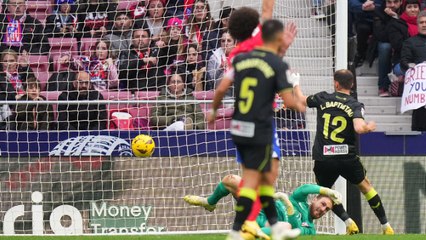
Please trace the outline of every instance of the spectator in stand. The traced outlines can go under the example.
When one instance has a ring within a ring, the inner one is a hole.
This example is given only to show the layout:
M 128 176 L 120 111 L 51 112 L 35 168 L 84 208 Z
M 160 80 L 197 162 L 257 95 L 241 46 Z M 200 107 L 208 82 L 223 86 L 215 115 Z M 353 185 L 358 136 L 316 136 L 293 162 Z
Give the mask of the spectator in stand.
M 135 4 L 130 7 L 130 13 L 133 19 L 134 24 L 133 28 L 136 29 L 142 28 L 145 24 L 145 20 L 144 19 L 147 13 L 146 4 L 145 0 L 142 0 Z
M 2 71 L 0 74 L 0 100 L 13 100 L 20 99 L 25 93 L 24 85 L 26 82 L 29 76 L 33 75 L 33 71 L 31 69 L 28 64 L 28 55 L 25 51 L 21 56 L 18 56 L 18 53 L 10 49 L 5 49 L 1 54 L 1 65 Z
M 209 33 L 208 37 L 207 42 L 203 40 L 203 51 L 202 53 L 203 61 L 208 61 L 211 57 L 213 53 L 216 49 L 220 48 L 221 44 L 220 43 L 220 39 L 223 33 L 228 31 L 228 27 L 229 17 L 235 9 L 228 6 L 224 6 L 220 11 L 219 16 L 219 20 L 215 23 L 213 28 L 211 32 Z
M 420 11 L 420 4 L 419 0 L 405 0 L 403 8 L 403 12 L 399 19 L 392 19 L 389 26 L 387 30 L 387 34 L 391 44 L 393 52 L 392 61 L 394 65 L 393 72 L 396 76 L 403 76 L 404 74 L 401 70 L 400 64 L 399 63 L 401 59 L 401 53 L 402 45 L 405 40 L 418 34 L 417 21 L 417 17 Z
M 46 22 L 44 32 L 45 36 L 49 38 L 54 37 L 74 37 L 79 38 L 80 34 L 78 29 L 81 24 L 79 24 L 75 10 L 76 6 L 75 4 L 75 0 L 56 0 L 57 11 L 52 14 L 46 18 Z
M 354 63 L 356 67 L 360 67 L 365 62 L 368 46 L 368 41 L 370 36 L 373 32 L 373 22 L 374 10 L 381 7 L 382 0 L 350 0 L 348 1 L 350 13 L 352 13 L 357 35 L 357 52 L 355 56 Z
M 18 52 L 26 51 L 31 54 L 48 54 L 50 47 L 47 38 L 43 33 L 43 24 L 38 20 L 26 13 L 26 0 L 9 0 L 4 14 L 0 15 L 0 36 L 2 43 L 0 46 L 0 51 L 2 51 L 9 48 Z
M 165 5 L 166 1 L 164 0 L 149 0 L 147 4 L 147 13 L 145 17 L 145 22 L 149 28 L 151 35 L 152 33 L 151 39 L 155 41 L 158 39 L 161 31 L 164 27 L 165 23 L 167 23 L 168 19 L 167 20 Z
M 229 56 L 230 52 L 234 49 L 235 45 L 235 41 L 229 33 L 230 32 L 224 32 L 221 37 L 220 44 L 221 42 L 221 47 L 215 50 L 209 60 L 207 65 L 206 84 L 206 90 L 214 90 L 220 83 L 223 77 L 224 72 L 228 71 Z M 234 96 L 232 87 L 226 93 L 226 97 L 232 97 Z
M 100 91 L 115 89 L 117 89 L 119 83 L 117 66 L 116 65 L 115 58 L 112 53 L 110 49 L 110 44 L 108 40 L 101 39 L 96 42 L 95 47 L 95 54 L 89 57 L 81 56 L 74 58 L 69 54 L 62 55 L 59 60 L 60 64 L 69 64 L 71 61 L 71 68 L 74 70 L 79 70 L 88 72 L 90 75 L 90 80 L 92 85 L 95 90 Z
M 32 104 L 18 104 L 15 109 L 15 113 L 9 118 L 11 119 L 9 129 L 12 130 L 35 131 L 44 130 L 52 130 L 56 129 L 56 123 L 54 117 L 53 109 L 51 105 L 45 104 L 39 104 L 36 102 L 46 100 L 40 93 L 40 83 L 34 76 L 30 76 L 27 80 L 26 84 L 24 84 L 26 93 L 20 100 L 31 101 L 35 102 Z
M 378 95 L 381 97 L 390 97 L 389 90 L 390 81 L 388 75 L 392 70 L 392 49 L 387 31 L 393 19 L 398 19 L 401 12 L 401 0 L 386 0 L 384 5 L 380 8 L 376 8 L 374 20 L 374 27 L 373 31 L 375 39 L 379 42 L 377 43 L 378 55 L 378 83 L 379 91 Z
M 174 16 L 184 20 L 185 16 L 185 14 L 186 10 L 190 10 L 190 7 L 194 1 L 195 0 L 168 0 L 167 3 L 167 8 L 166 6 L 168 16 Z
M 323 4 L 323 0 L 312 0 L 312 4 L 311 15 L 312 18 L 324 18 L 327 16 L 323 13 L 322 8 Z
M 158 98 L 158 100 L 169 100 L 169 103 L 164 103 L 156 104 L 152 109 L 150 121 L 150 126 L 156 129 L 176 131 L 198 129 L 204 129 L 205 127 L 204 115 L 200 107 L 197 103 L 179 103 L 178 100 L 195 100 L 190 90 L 185 87 L 184 75 L 176 73 L 169 76 L 167 86 L 163 89 L 161 94 Z
M 167 23 L 166 32 L 167 35 L 163 41 L 164 42 L 157 42 L 157 46 L 160 47 L 160 55 L 163 57 L 159 59 L 159 65 L 166 65 L 168 69 L 170 68 L 183 53 L 186 42 L 185 36 L 182 32 L 183 28 L 183 21 L 178 18 L 170 18 Z
M 123 60 L 120 65 L 120 74 L 119 78 L 121 79 L 120 87 L 132 91 L 132 92 L 141 90 L 156 91 L 165 85 L 164 67 L 156 65 L 160 56 L 158 47 L 151 47 L 150 32 L 148 28 L 143 29 L 137 29 L 133 31 L 132 45 L 127 59 Z
M 204 87 L 203 81 L 205 77 L 206 68 L 200 60 L 200 56 L 197 48 L 200 46 L 194 44 L 186 45 L 184 52 L 185 56 L 184 57 L 184 62 L 177 62 L 177 66 L 178 72 L 186 74 L 185 78 L 185 88 L 194 91 L 203 91 Z
M 104 2 L 103 0 L 87 0 L 83 1 L 79 1 L 77 13 L 78 13 L 78 22 L 83 24 L 82 31 L 83 37 L 88 38 L 102 38 L 107 34 L 109 26 L 109 22 L 114 18 L 115 9 L 113 4 L 109 3 L 108 1 Z
M 189 42 L 195 44 L 199 45 L 198 49 L 202 49 L 201 55 L 203 61 L 207 61 L 215 49 L 218 48 L 218 33 L 214 29 L 214 20 L 211 15 L 210 6 L 206 0 L 195 0 L 192 6 L 192 13 L 188 16 L 187 25 L 185 31 L 187 37 Z
M 117 12 L 114 22 L 114 26 L 110 34 L 106 35 L 105 39 L 109 40 L 111 44 L 111 49 L 118 53 L 119 53 L 118 60 L 127 60 L 129 57 L 129 52 L 132 39 L 132 32 L 133 20 L 128 12 L 123 11 L 121 12 Z
M 58 125 L 60 130 L 101 130 L 106 129 L 107 117 L 106 108 L 105 104 L 82 104 L 84 103 L 74 104 L 71 103 L 67 105 L 63 104 L 58 104 Z M 58 98 L 59 101 L 66 101 L 103 100 L 103 96 L 97 91 L 92 89 L 90 80 L 90 76 L 87 72 L 79 71 L 76 75 L 75 73 L 76 78 L 73 82 L 72 87 L 69 91 L 65 91 L 60 94 Z
M 426 61 L 426 11 L 424 10 L 418 14 L 417 20 L 418 30 L 418 34 L 414 36 L 407 39 L 403 44 L 401 52 L 401 63 L 400 61 L 401 70 L 405 73 L 409 68 L 413 67 L 418 64 Z M 422 107 L 413 111 L 412 118 L 412 131 L 426 131 L 426 107 Z

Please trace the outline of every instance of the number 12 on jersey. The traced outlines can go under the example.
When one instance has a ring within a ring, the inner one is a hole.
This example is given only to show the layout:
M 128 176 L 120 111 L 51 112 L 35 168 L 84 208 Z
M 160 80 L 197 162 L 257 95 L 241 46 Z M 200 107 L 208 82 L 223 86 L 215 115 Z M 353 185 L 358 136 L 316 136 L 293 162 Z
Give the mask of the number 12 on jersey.
M 333 141 L 339 143 L 343 143 L 345 139 L 343 138 L 337 137 L 337 135 L 345 130 L 347 126 L 347 119 L 341 116 L 336 116 L 332 118 L 331 119 L 331 114 L 327 113 L 324 113 L 322 117 L 324 119 L 324 123 L 323 134 L 325 139 L 329 139 L 329 138 Z M 333 126 L 337 127 L 331 133 L 329 137 L 329 129 L 330 123 L 332 127 Z
M 255 94 L 252 88 L 257 86 L 258 82 L 259 81 L 255 78 L 251 77 L 246 77 L 242 80 L 239 95 L 240 100 L 238 104 L 240 113 L 243 114 L 247 114 L 250 110 L 252 106 Z

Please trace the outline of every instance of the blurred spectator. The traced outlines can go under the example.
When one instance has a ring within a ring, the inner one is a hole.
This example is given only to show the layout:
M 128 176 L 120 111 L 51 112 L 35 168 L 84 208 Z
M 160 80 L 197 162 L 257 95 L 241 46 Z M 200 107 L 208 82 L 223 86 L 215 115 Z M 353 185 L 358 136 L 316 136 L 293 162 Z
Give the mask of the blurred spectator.
M 169 66 L 173 64 L 183 53 L 186 42 L 185 36 L 182 32 L 183 28 L 182 21 L 178 18 L 170 18 L 168 21 L 165 33 L 166 35 L 162 43 L 157 42 L 157 46 L 160 47 L 160 55 L 163 57 L 159 59 L 159 65 L 164 65 Z
M 392 50 L 389 37 L 387 34 L 387 30 L 389 27 L 393 19 L 398 19 L 401 12 L 401 0 L 386 0 L 384 5 L 380 8 L 376 8 L 374 20 L 374 28 L 373 30 L 375 39 L 379 42 L 377 43 L 378 57 L 378 77 L 379 96 L 384 97 L 390 96 L 389 91 L 390 79 L 389 81 L 388 75 L 392 70 Z
M 84 104 L 81 103 L 77 104 L 71 104 L 67 105 L 63 104 L 58 104 L 58 125 L 60 130 L 101 130 L 106 129 L 107 116 L 105 104 Z M 60 94 L 58 98 L 59 101 L 70 101 L 93 100 L 103 100 L 103 96 L 98 91 L 91 89 L 90 76 L 87 72 L 79 71 L 75 76 L 77 77 L 73 82 L 72 87 L 69 91 L 65 91 Z
M 167 8 L 167 15 L 169 16 L 173 16 L 177 17 L 181 19 L 184 19 L 185 12 L 190 12 L 190 8 L 192 5 L 194 1 L 195 0 L 168 0 L 166 10 Z
M 426 11 L 424 10 L 418 14 L 417 22 L 418 26 L 418 35 L 408 38 L 403 44 L 401 52 L 401 70 L 405 73 L 410 67 L 414 67 L 415 65 L 426 61 Z M 412 118 L 412 131 L 426 131 L 426 107 L 422 107 L 413 111 Z
M 235 41 L 228 32 L 224 32 L 221 37 L 220 44 L 221 42 L 221 47 L 215 50 L 209 60 L 207 66 L 207 72 L 206 77 L 207 77 L 205 90 L 214 90 L 220 83 L 223 77 L 224 72 L 228 69 L 229 58 L 229 53 L 234 49 L 235 45 Z M 227 97 L 233 97 L 233 90 L 230 88 L 226 94 Z
M 115 9 L 113 4 L 107 1 L 105 2 L 101 0 L 88 0 L 84 1 L 79 1 L 77 10 L 79 23 L 84 23 L 82 28 L 83 32 L 83 37 L 101 38 L 106 35 L 110 24 L 114 18 Z
M 193 44 L 186 45 L 184 52 L 184 62 L 177 62 L 177 66 L 178 72 L 186 74 L 185 88 L 194 91 L 202 91 L 204 87 L 203 86 L 203 81 L 205 76 L 206 68 L 200 60 L 200 56 L 198 52 L 198 45 Z
M 218 44 L 218 34 L 214 29 L 214 20 L 211 15 L 210 6 L 206 0 L 195 0 L 192 9 L 192 13 L 188 16 L 187 25 L 185 31 L 187 37 L 189 42 L 199 45 L 199 49 L 202 49 L 201 55 L 203 61 L 207 61 L 211 55 L 214 50 L 219 47 Z
M 17 52 L 21 52 L 24 50 L 32 54 L 48 54 L 50 47 L 47 38 L 43 33 L 43 24 L 39 21 L 26 13 L 26 0 L 9 0 L 7 6 L 5 14 L 0 15 L 0 33 L 2 43 L 0 49 L 1 51 L 7 48 L 13 49 Z
M 373 32 L 373 22 L 374 10 L 381 7 L 382 0 L 350 0 L 348 1 L 350 13 L 352 13 L 357 35 L 357 53 L 355 56 L 354 63 L 356 67 L 362 66 L 363 62 L 365 61 L 368 47 L 368 41 L 370 36 Z
M 230 7 L 231 6 L 224 6 L 220 11 L 219 15 L 219 19 L 214 25 L 213 29 L 209 33 L 207 38 L 203 39 L 203 43 L 202 45 L 203 49 L 202 56 L 203 61 L 208 61 L 211 57 L 214 51 L 220 47 L 220 39 L 223 33 L 228 31 L 228 27 L 229 17 L 235 9 Z
M 133 18 L 134 25 L 133 28 L 136 29 L 141 28 L 145 25 L 145 21 L 144 19 L 147 13 L 146 5 L 146 1 L 144 0 L 142 0 L 135 4 L 130 7 L 130 13 Z
M 158 100 L 169 100 L 169 103 L 158 103 L 152 108 L 152 112 L 150 120 L 150 125 L 154 128 L 174 131 L 198 129 L 204 129 L 205 127 L 204 115 L 200 107 L 197 103 L 179 103 L 178 100 L 195 100 L 190 90 L 185 88 L 184 75 L 174 73 L 169 77 L 167 87 L 164 88 L 161 94 L 158 98 Z
M 75 73 L 72 71 L 67 70 L 67 71 L 56 72 L 56 71 L 52 73 L 52 74 L 49 78 L 46 87 L 46 91 L 67 91 L 71 89 L 72 83 L 75 78 Z
M 113 27 L 111 34 L 106 35 L 105 38 L 109 40 L 111 44 L 111 49 L 119 54 L 118 58 L 121 60 L 127 60 L 129 57 L 129 53 L 132 37 L 132 29 L 133 21 L 128 12 L 121 11 L 123 12 L 117 12 Z
M 1 65 L 2 71 L 0 74 L 0 100 L 13 100 L 20 99 L 25 93 L 24 86 L 29 76 L 33 75 L 32 71 L 28 64 L 28 54 L 24 51 L 22 55 L 18 57 L 18 53 L 10 49 L 5 49 L 1 54 Z
M 165 5 L 166 0 L 147 0 L 147 13 L 145 17 L 145 22 L 149 28 L 151 34 L 151 38 L 155 41 L 159 38 L 159 35 L 164 26 L 167 21 Z
M 35 130 L 52 130 L 56 129 L 56 123 L 54 117 L 53 109 L 51 105 L 45 104 L 40 104 L 37 102 L 47 100 L 42 96 L 40 94 L 40 83 L 33 75 L 27 79 L 25 86 L 26 95 L 22 96 L 20 100 L 31 101 L 35 102 L 32 104 L 18 104 L 15 109 L 15 113 L 10 117 L 10 124 L 9 129 L 12 130 L 34 131 Z
M 88 72 L 90 75 L 90 79 L 91 83 L 95 90 L 102 91 L 109 89 L 116 89 L 119 83 L 117 66 L 116 65 L 114 58 L 111 53 L 109 41 L 100 39 L 96 42 L 94 55 L 89 57 L 85 56 L 81 56 L 73 58 L 68 54 L 62 56 L 59 60 L 60 64 L 69 64 L 71 61 L 71 68 L 75 70 L 84 71 Z
M 57 11 L 52 14 L 46 18 L 46 22 L 45 26 L 44 33 L 48 38 L 55 37 L 75 37 L 80 38 L 80 33 L 79 35 L 80 30 L 78 29 L 81 24 L 79 24 L 77 17 L 75 13 L 75 0 L 57 0 L 56 3 L 57 7 Z
M 400 63 L 401 69 L 404 73 L 409 69 L 407 68 L 413 67 L 418 64 L 426 61 L 426 11 L 424 10 L 419 13 L 417 18 L 418 30 L 418 34 L 414 36 L 409 38 L 403 42 L 401 53 L 401 61 Z
M 277 110 L 275 110 L 275 125 L 277 129 L 289 130 L 290 129 L 304 129 L 306 124 L 305 119 L 304 113 L 298 112 L 291 109 L 285 108 L 281 108 Z
M 312 18 L 324 18 L 327 16 L 323 13 L 322 8 L 323 4 L 323 0 L 312 0 L 312 4 L 311 15 Z
M 418 31 L 417 24 L 417 17 L 420 11 L 420 2 L 417 0 L 406 0 L 403 7 L 403 12 L 399 19 L 393 18 L 390 23 L 389 27 L 387 30 L 388 37 L 390 41 L 392 47 L 393 53 L 392 62 L 394 65 L 393 72 L 396 76 L 400 76 L 404 75 L 400 68 L 401 52 L 403 42 L 410 37 L 417 35 Z
M 151 45 L 150 33 L 148 28 L 144 29 L 137 29 L 133 31 L 133 35 L 131 48 L 128 59 L 123 60 L 120 65 L 120 87 L 132 91 L 145 90 L 156 91 L 165 85 L 164 67 L 158 66 L 157 64 L 159 56 L 159 49 L 156 47 L 150 47 Z

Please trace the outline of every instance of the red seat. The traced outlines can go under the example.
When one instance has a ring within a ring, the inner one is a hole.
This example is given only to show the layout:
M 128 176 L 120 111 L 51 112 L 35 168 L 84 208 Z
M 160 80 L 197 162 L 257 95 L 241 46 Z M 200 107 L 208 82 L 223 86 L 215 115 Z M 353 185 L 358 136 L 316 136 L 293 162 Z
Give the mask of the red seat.
M 214 91 L 195 91 L 194 90 L 193 95 L 197 100 L 213 100 L 214 95 Z
M 51 2 L 47 0 L 43 1 L 41 0 L 37 0 L 39 1 L 27 1 L 26 6 L 27 6 L 27 10 L 31 16 L 37 19 L 43 24 L 45 24 L 46 17 L 52 13 L 52 6 Z
M 137 0 L 119 0 L 117 8 L 117 10 L 124 10 L 131 9 L 129 8 L 136 5 L 140 2 Z
M 96 43 L 98 40 L 98 38 L 81 38 L 81 45 L 80 52 L 82 55 L 89 56 L 93 55 L 95 48 Z
M 54 101 L 58 100 L 59 95 L 63 92 L 60 91 L 43 91 L 39 94 L 45 97 L 47 99 L 45 100 L 50 100 Z
M 77 39 L 73 38 L 48 38 L 51 49 L 50 50 L 50 56 L 52 60 L 56 55 L 57 55 L 66 54 L 64 53 L 69 53 L 73 56 L 78 55 Z
M 62 92 L 60 91 L 44 91 L 40 93 L 40 95 L 45 97 L 47 101 L 57 101 L 59 96 Z M 57 104 L 52 104 L 52 106 L 54 114 L 54 119 L 57 119 Z
M 47 82 L 50 76 L 49 69 L 49 64 L 48 57 L 43 55 L 29 55 L 29 65 L 33 71 L 35 76 L 40 82 L 42 91 L 44 90 Z
M 108 108 L 109 116 L 112 116 L 112 113 L 117 112 L 125 112 L 129 113 L 132 117 L 133 121 L 132 123 L 134 128 L 136 129 L 145 130 L 149 130 L 149 122 L 150 108 L 146 106 L 140 107 L 123 107 L 111 106 Z
M 101 93 L 103 96 L 105 100 L 129 100 L 133 98 L 132 93 L 129 91 L 102 91 Z
M 160 94 L 160 92 L 158 91 L 139 91 L 135 93 L 135 94 L 137 98 L 137 99 L 142 100 L 147 100 L 156 99 Z

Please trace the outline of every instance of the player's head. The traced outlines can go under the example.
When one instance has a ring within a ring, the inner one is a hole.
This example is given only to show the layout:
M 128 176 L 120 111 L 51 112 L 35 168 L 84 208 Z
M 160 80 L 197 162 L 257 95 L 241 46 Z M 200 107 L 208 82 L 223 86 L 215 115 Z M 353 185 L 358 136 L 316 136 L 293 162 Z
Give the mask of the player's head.
M 354 79 L 352 72 L 346 69 L 342 69 L 337 71 L 334 73 L 334 86 L 336 91 L 345 90 L 349 90 L 352 88 Z
M 324 215 L 330 210 L 331 210 L 333 206 L 333 202 L 331 198 L 327 196 L 323 195 L 318 195 L 318 196 L 314 198 L 310 205 L 310 214 L 313 220 L 314 219 L 318 219 L 322 217 Z
M 283 37 L 284 26 L 281 21 L 276 20 L 272 19 L 273 20 L 268 20 L 263 23 L 262 28 L 262 39 L 264 43 L 264 45 L 271 47 L 278 52 L 280 51 L 282 47 Z
M 239 42 L 243 41 L 247 39 L 252 35 L 253 31 L 259 24 L 259 13 L 255 9 L 247 7 L 242 7 L 237 10 L 233 11 L 229 18 L 229 23 L 228 30 L 234 39 Z

